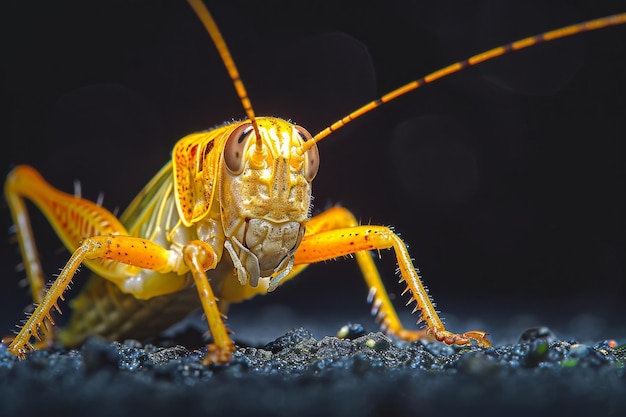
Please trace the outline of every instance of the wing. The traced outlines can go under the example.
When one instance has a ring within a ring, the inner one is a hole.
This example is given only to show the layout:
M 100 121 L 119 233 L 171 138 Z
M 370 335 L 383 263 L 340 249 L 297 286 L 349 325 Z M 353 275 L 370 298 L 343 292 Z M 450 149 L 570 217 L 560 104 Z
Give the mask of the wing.
M 214 129 L 189 135 L 179 140 L 174 148 L 172 158 L 174 177 L 174 190 L 176 198 L 176 204 L 184 226 L 190 226 L 205 216 L 209 211 L 214 198 L 217 185 L 221 151 L 220 140 L 223 136 L 224 132 L 232 128 L 228 125 Z
M 155 211 L 160 209 L 171 194 L 173 186 L 173 179 L 172 162 L 170 161 L 156 174 L 133 200 L 120 217 L 120 221 L 124 224 L 130 234 L 134 236 L 147 236 L 149 232 L 145 229 L 154 227 L 153 223 L 160 216 L 155 216 Z

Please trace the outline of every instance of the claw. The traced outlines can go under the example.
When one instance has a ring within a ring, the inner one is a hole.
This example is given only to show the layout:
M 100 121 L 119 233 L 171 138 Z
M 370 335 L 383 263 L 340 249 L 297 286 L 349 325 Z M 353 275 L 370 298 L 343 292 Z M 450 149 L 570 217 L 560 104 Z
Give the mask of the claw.
M 483 331 L 475 330 L 471 331 L 469 331 L 464 333 L 464 335 L 477 342 L 478 347 L 483 347 L 487 348 L 492 346 L 491 342 L 488 339 L 488 333 Z

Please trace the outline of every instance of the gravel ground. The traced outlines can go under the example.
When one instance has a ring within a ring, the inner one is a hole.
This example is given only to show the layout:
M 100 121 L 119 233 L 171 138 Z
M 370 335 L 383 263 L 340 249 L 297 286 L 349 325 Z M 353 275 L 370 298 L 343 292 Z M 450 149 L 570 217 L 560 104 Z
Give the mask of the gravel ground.
M 92 338 L 79 350 L 60 349 L 31 353 L 25 361 L 18 361 L 0 346 L 0 415 L 8 417 L 49 413 L 67 416 L 109 416 L 113 410 L 117 416 L 170 415 L 188 411 L 195 415 L 388 416 L 450 415 L 461 412 L 467 415 L 547 415 L 551 413 L 602 416 L 626 415 L 626 377 L 623 365 L 626 352 L 610 340 L 589 344 L 560 339 L 546 326 L 526 330 L 516 343 L 497 345 L 493 348 L 453 347 L 431 342 L 398 343 L 377 332 L 367 333 L 360 324 L 347 324 L 347 338 L 325 337 L 317 338 L 306 328 L 295 328 L 265 345 L 250 346 L 240 343 L 231 363 L 219 366 L 203 366 L 201 362 L 206 351 L 201 342 L 200 333 L 190 328 L 173 339 L 144 344 L 134 341 L 107 343 Z

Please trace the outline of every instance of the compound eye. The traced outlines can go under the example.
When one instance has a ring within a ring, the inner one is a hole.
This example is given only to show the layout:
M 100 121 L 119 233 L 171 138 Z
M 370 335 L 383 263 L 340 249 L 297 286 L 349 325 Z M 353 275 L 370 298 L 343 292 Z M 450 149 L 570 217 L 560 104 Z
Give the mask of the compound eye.
M 308 181 L 312 181 L 315 177 L 318 171 L 319 167 L 319 154 L 318 149 L 315 143 L 311 148 L 304 153 L 305 163 L 304 173 L 305 177 Z M 295 126 L 296 129 L 303 142 L 307 142 L 312 140 L 312 136 L 307 130 L 300 126 Z
M 228 170 L 234 174 L 239 174 L 243 171 L 245 150 L 247 145 L 248 140 L 252 137 L 253 128 L 251 124 L 247 123 L 239 126 L 232 131 L 226 143 L 223 153 L 225 163 Z

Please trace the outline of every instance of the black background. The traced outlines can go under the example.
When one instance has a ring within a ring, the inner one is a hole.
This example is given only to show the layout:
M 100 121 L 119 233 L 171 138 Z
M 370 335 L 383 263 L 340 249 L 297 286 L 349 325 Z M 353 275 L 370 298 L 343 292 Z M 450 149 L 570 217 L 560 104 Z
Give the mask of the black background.
M 418 90 L 363 117 L 320 143 L 321 169 L 314 183 L 315 211 L 337 203 L 350 208 L 363 223 L 390 225 L 403 237 L 442 313 L 479 316 L 483 324 L 513 310 L 594 311 L 619 312 L 626 299 L 624 268 L 624 143 L 626 134 L 625 27 L 615 27 L 532 48 L 480 66 Z M 74 180 L 80 180 L 84 197 L 95 200 L 102 191 L 106 208 L 123 208 L 168 158 L 175 141 L 186 134 L 244 114 L 210 39 L 183 1 L 13 2 L 4 17 L 3 58 L 4 142 L 0 165 L 6 173 L 14 164 L 31 163 L 56 187 L 71 192 Z M 591 5 L 584 1 L 521 2 L 479 1 L 412 2 L 394 0 L 379 3 L 327 1 L 308 3 L 286 1 L 207 3 L 221 28 L 242 75 L 257 114 L 290 118 L 314 133 L 368 101 L 433 70 L 505 42 L 583 20 L 623 11 L 618 0 Z M 354 262 L 347 260 L 313 266 L 272 295 L 244 306 L 289 305 L 314 314 L 355 306 L 366 312 L 365 289 Z M 29 296 L 17 284 L 24 274 L 13 269 L 20 259 L 8 233 L 2 243 L 1 333 L 20 319 Z M 53 274 L 68 258 L 43 218 L 32 211 L 33 223 L 46 270 Z M 399 294 L 393 254 L 383 250 L 379 268 L 391 293 Z M 0 227 L 7 231 L 12 223 L 5 203 L 0 208 Z

